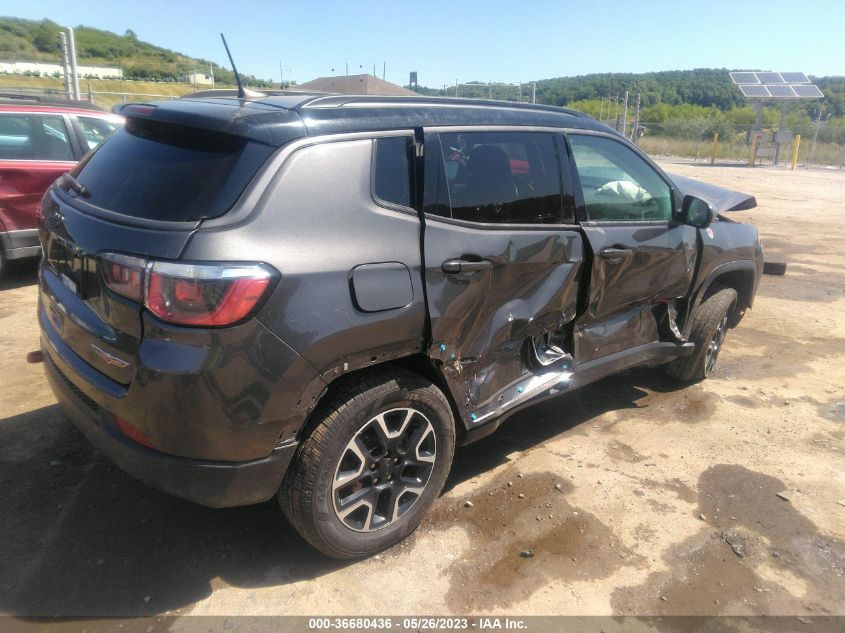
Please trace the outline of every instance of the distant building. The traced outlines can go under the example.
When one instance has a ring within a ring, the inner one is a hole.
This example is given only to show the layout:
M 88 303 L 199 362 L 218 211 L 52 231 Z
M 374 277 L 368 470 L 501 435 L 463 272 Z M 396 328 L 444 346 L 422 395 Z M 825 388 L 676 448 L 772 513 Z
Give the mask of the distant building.
M 195 72 L 181 76 L 181 81 L 191 84 L 202 85 L 214 85 L 214 80 L 212 76 L 203 73 Z
M 296 86 L 297 90 L 310 90 L 334 93 L 362 95 L 411 96 L 418 94 L 398 85 L 385 81 L 369 74 L 360 74 L 360 75 L 321 77 Z
M 15 74 L 22 75 L 28 73 L 32 74 L 37 72 L 39 76 L 48 76 L 61 75 L 63 71 L 60 64 L 45 63 L 41 62 L 15 61 L 9 62 L 0 62 L 0 73 L 5 74 Z M 115 67 L 106 67 L 77 65 L 77 73 L 80 78 L 119 79 L 123 77 L 123 73 L 122 69 Z

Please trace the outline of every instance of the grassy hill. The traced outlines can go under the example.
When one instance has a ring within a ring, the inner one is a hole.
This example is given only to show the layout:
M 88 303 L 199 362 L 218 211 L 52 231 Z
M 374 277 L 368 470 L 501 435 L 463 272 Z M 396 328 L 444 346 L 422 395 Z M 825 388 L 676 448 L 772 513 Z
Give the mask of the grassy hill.
M 234 77 L 231 71 L 203 59 L 195 58 L 141 41 L 130 29 L 123 35 L 84 26 L 78 26 L 74 28 L 78 62 L 85 65 L 101 65 L 118 66 L 124 70 L 124 76 L 129 79 L 160 81 L 178 81 L 183 74 L 194 71 L 208 73 L 209 65 L 213 67 L 215 79 L 221 83 L 234 84 Z M 60 58 L 59 35 L 61 26 L 49 20 L 34 21 L 3 16 L 0 20 L 0 59 L 22 61 L 41 61 L 59 63 Z M 242 78 L 248 85 L 265 86 L 268 82 L 250 76 Z

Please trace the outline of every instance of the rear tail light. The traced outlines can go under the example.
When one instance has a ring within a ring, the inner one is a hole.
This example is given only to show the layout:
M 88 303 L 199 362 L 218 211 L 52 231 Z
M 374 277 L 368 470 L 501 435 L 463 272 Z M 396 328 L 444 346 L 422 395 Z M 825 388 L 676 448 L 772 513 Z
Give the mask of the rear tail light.
M 233 324 L 246 318 L 263 298 L 272 278 L 272 273 L 259 265 L 198 265 L 155 262 L 149 270 L 145 303 L 146 307 L 161 320 L 184 325 L 221 326 Z
M 277 275 L 273 269 L 261 264 L 188 264 L 150 261 L 120 254 L 106 253 L 101 255 L 102 272 L 106 285 L 115 293 L 141 303 L 160 320 L 180 325 L 199 326 L 228 326 L 244 320 L 252 314 L 266 296 L 272 281 Z
M 107 253 L 101 256 L 103 276 L 106 284 L 111 290 L 120 295 L 140 303 L 143 295 L 143 286 L 144 272 L 147 262 L 140 258 L 119 254 Z

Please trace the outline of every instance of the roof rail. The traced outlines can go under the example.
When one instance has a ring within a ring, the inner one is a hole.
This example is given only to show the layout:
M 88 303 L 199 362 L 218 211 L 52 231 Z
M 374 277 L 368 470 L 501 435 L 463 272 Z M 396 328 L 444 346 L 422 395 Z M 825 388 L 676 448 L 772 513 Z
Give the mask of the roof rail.
M 409 106 L 419 105 L 465 107 L 482 107 L 535 110 L 569 114 L 574 116 L 585 117 L 584 113 L 567 108 L 543 104 L 517 102 L 497 100 L 446 97 L 428 96 L 421 95 L 417 97 L 408 96 L 358 95 L 325 95 L 305 103 L 300 107 L 342 107 L 375 105 L 382 106 L 392 105 Z
M 255 99 L 266 96 L 318 96 L 329 95 L 330 93 L 306 90 L 288 89 L 260 89 Z M 183 95 L 179 98 L 222 97 L 229 97 L 238 96 L 238 89 L 215 89 L 206 89 L 197 91 Z

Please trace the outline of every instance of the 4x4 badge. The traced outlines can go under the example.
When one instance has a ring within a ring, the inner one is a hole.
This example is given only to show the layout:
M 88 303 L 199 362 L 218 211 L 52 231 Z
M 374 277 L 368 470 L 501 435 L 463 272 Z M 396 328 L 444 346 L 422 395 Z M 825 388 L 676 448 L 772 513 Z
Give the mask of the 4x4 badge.
M 123 368 L 127 367 L 129 363 L 120 358 L 105 351 L 95 344 L 91 344 L 91 347 L 100 359 L 104 361 L 108 365 Z

